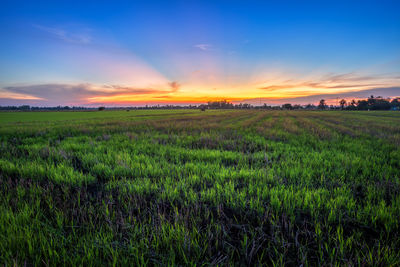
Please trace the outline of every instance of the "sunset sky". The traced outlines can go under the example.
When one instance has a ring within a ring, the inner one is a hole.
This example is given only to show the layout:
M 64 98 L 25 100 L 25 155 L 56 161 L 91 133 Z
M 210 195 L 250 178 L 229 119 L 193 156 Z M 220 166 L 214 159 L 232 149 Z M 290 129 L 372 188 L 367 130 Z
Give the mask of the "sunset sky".
M 387 97 L 400 96 L 400 1 L 185 1 L 48 1 L 16 1 L 1 0 L 0 13 L 0 105 L 21 105 L 26 104 L 38 106 L 73 105 L 78 106 L 116 106 L 166 104 L 195 104 L 225 99 L 238 103 L 268 104 L 297 103 L 304 104 L 317 102 L 322 98 L 335 102 L 337 98 L 356 99 L 371 95 Z

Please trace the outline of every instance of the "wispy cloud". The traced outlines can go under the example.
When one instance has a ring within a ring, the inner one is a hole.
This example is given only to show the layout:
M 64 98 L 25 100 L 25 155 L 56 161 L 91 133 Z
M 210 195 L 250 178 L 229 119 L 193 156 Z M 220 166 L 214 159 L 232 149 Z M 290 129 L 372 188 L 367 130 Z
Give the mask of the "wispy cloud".
M 211 49 L 212 47 L 212 45 L 208 44 L 198 44 L 194 45 L 194 47 L 199 49 L 203 51 L 207 51 Z
M 90 34 L 89 34 L 87 30 L 84 30 L 78 33 L 68 31 L 62 28 L 56 27 L 50 27 L 34 24 L 36 25 L 32 25 L 37 29 L 46 33 L 55 38 L 68 43 L 79 44 L 88 44 L 92 42 L 92 38 Z
M 326 89 L 361 90 L 370 88 L 374 87 L 385 86 L 389 86 L 395 83 L 400 84 L 400 80 L 399 77 L 392 75 L 361 75 L 354 72 L 339 74 L 327 74 L 318 79 L 312 80 L 295 81 L 291 80 L 280 83 L 275 83 L 268 85 L 260 87 L 258 88 L 266 91 L 273 92 L 271 91 L 287 90 L 299 88 Z

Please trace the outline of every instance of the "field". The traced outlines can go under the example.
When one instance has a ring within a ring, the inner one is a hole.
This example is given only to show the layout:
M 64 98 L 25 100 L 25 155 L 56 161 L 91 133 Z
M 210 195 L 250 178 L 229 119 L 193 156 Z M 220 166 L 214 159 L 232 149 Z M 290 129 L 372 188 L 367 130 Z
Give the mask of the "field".
M 0 112 L 0 264 L 11 265 L 149 265 L 341 265 L 400 265 L 400 112 L 314 111 L 210 110 L 203 112 L 196 110 L 69 112 Z

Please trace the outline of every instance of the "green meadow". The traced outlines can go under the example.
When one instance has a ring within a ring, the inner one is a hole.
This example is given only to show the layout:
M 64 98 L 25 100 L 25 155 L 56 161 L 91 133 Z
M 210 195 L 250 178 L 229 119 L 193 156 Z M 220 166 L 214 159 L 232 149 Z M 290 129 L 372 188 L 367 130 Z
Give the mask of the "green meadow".
M 49 266 L 94 265 L 125 266 L 159 265 L 200 266 L 300 266 L 341 266 L 345 265 L 384 266 L 400 266 L 400 112 L 358 111 L 288 111 L 232 110 L 132 110 L 126 111 L 54 112 L 0 112 L 0 263 L 6 266 L 45 265 Z

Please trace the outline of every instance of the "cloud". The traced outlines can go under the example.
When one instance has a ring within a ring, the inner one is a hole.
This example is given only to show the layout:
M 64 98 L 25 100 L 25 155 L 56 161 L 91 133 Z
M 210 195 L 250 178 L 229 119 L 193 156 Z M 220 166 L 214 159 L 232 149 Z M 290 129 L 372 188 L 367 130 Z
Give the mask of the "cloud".
M 179 90 L 181 86 L 177 81 L 172 81 L 174 82 L 170 82 L 169 85 L 174 92 L 178 91 Z
M 83 31 L 79 33 L 73 33 L 61 28 L 43 26 L 41 25 L 34 25 L 35 28 L 40 30 L 40 31 L 44 32 L 57 39 L 68 43 L 79 44 L 90 44 L 92 41 L 92 37 L 88 34 L 87 30 Z
M 74 105 L 85 104 L 92 101 L 98 101 L 100 100 L 106 102 L 113 99 L 121 100 L 125 97 L 130 98 L 137 96 L 162 95 L 173 93 L 180 89 L 180 84 L 174 81 L 167 84 L 158 86 L 141 88 L 135 87 L 115 85 L 99 85 L 87 83 L 77 84 L 41 84 L 17 86 L 9 86 L 0 89 L 0 104 L 7 99 L 22 100 L 22 99 L 37 100 L 46 105 Z
M 6 91 L 2 89 L 0 89 L 0 99 L 8 98 L 10 99 L 27 100 L 45 100 L 42 98 L 36 97 L 28 94 L 14 93 Z
M 379 83 L 363 84 L 347 84 L 331 85 L 327 85 L 323 83 L 317 82 L 304 82 L 300 83 L 291 84 L 279 85 L 274 85 L 258 88 L 261 89 L 266 90 L 271 92 L 272 91 L 279 91 L 277 90 L 296 88 L 306 87 L 318 89 L 353 89 L 369 87 L 374 86 L 380 86 L 384 85 Z
M 268 86 L 259 87 L 259 89 L 265 90 L 270 92 L 274 91 L 291 89 L 300 88 L 304 88 L 304 87 L 316 89 L 339 89 L 358 90 L 369 89 L 367 88 L 378 87 L 393 84 L 393 81 L 397 81 L 397 83 L 400 83 L 400 78 L 392 75 L 360 75 L 356 73 L 352 72 L 351 73 L 339 74 L 329 74 L 325 75 L 320 78 L 313 81 L 308 80 L 306 81 L 301 81 L 293 82 L 293 80 L 287 81 L 277 84 L 268 85 Z
M 269 91 L 273 91 L 285 89 L 294 88 L 301 86 L 301 82 L 300 84 L 293 84 L 277 85 L 272 85 L 258 88 L 260 89 Z
M 324 77 L 324 80 L 328 82 L 358 82 L 363 81 L 374 80 L 379 77 L 375 76 L 359 75 L 358 74 L 354 72 L 349 72 L 351 73 L 337 74 L 329 74 Z
M 194 46 L 194 47 L 199 49 L 203 51 L 206 51 L 211 50 L 209 49 L 213 46 L 209 44 L 197 44 L 195 45 Z

